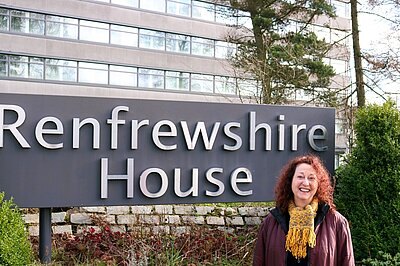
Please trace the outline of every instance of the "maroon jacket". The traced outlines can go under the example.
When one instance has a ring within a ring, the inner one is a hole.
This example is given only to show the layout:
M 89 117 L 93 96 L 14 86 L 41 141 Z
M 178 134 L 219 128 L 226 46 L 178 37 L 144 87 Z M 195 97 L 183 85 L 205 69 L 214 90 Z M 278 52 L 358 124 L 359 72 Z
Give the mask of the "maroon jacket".
M 354 266 L 355 264 L 352 244 L 350 232 L 347 220 L 338 212 L 334 210 L 329 210 L 329 205 L 320 205 L 315 220 L 316 244 L 315 248 L 308 248 L 308 265 L 313 266 Z M 288 254 L 285 250 L 285 240 L 288 229 L 288 225 L 289 217 L 287 213 L 283 214 L 276 208 L 272 209 L 263 222 L 259 231 L 256 246 L 254 252 L 253 266 L 269 265 L 270 266 L 286 266 L 286 263 Z

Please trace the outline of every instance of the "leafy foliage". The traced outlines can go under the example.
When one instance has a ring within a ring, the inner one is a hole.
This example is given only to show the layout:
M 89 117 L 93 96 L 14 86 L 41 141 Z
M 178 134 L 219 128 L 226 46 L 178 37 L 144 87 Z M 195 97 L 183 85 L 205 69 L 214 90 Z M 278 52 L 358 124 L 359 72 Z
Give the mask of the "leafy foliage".
M 362 265 L 369 266 L 381 266 L 400 265 L 400 253 L 395 254 L 397 255 L 391 256 L 390 254 L 379 251 L 378 254 L 377 258 L 372 259 L 372 258 L 365 259 L 362 261 Z
M 392 102 L 387 102 L 382 106 L 372 105 L 359 110 L 356 115 L 355 131 L 356 135 L 355 147 L 347 159 L 347 163 L 337 170 L 337 182 L 335 198 L 338 208 L 350 221 L 356 259 L 360 260 L 370 257 L 377 257 L 379 250 L 393 255 L 400 252 L 400 160 L 400 114 Z
M 277 104 L 284 103 L 293 95 L 294 91 L 300 89 L 322 102 L 333 105 L 337 102 L 337 93 L 333 93 L 329 87 L 331 78 L 335 75 L 333 68 L 322 61 L 332 46 L 316 36 L 309 28 L 310 24 L 317 16 L 322 15 L 334 17 L 333 7 L 325 0 L 288 1 L 266 0 L 248 0 L 244 1 L 230 0 L 230 5 L 236 9 L 244 11 L 236 15 L 240 17 L 247 13 L 251 22 L 251 26 L 239 25 L 239 33 L 230 34 L 226 40 L 238 44 L 237 52 L 232 58 L 232 65 L 255 79 L 262 86 L 262 92 L 260 96 L 260 103 Z M 295 21 L 300 26 L 294 29 L 289 26 Z
M 258 228 L 249 228 L 234 234 L 202 226 L 193 226 L 189 232 L 178 235 L 173 235 L 158 233 L 146 233 L 138 231 L 120 232 L 111 230 L 111 225 L 97 218 L 101 230 L 97 231 L 91 227 L 80 234 L 74 235 L 54 235 L 54 244 L 53 261 L 65 265 L 78 265 L 82 264 L 99 265 L 251 265 L 253 248 Z
M 32 251 L 27 232 L 19 210 L 12 200 L 4 200 L 4 191 L 0 195 L 0 204 L 1 202 L 0 211 L 0 265 L 26 265 L 30 263 L 32 259 Z

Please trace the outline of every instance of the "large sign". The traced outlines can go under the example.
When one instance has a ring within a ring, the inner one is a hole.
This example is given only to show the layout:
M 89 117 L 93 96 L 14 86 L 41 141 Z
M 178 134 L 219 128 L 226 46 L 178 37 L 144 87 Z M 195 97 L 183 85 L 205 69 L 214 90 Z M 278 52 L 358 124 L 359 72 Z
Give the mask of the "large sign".
M 335 111 L 331 108 L 319 108 L 218 103 L 183 102 L 130 99 L 4 94 L 0 94 L 0 190 L 13 197 L 16 204 L 22 207 L 41 207 L 93 206 L 116 205 L 264 201 L 272 200 L 274 186 L 281 167 L 292 157 L 308 153 L 316 153 L 323 159 L 329 171 L 333 171 L 334 157 L 334 127 Z

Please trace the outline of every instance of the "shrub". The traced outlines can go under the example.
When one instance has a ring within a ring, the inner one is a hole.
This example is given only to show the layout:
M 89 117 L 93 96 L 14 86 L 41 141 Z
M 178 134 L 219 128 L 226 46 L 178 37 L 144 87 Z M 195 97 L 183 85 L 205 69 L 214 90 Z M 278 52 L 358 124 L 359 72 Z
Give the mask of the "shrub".
M 32 251 L 27 232 L 19 210 L 12 200 L 4 200 L 4 193 L 0 193 L 0 265 L 28 265 L 32 260 Z
M 394 256 L 392 256 L 389 254 L 379 251 L 378 254 L 377 258 L 372 259 L 372 258 L 365 259 L 362 261 L 362 265 L 365 266 L 396 266 L 400 265 L 400 253 L 398 253 Z
M 356 137 L 355 146 L 346 160 L 346 163 L 337 169 L 337 182 L 335 194 L 335 200 L 339 211 L 347 217 L 350 224 L 356 260 L 360 260 L 377 256 L 379 251 L 393 255 L 400 252 L 400 162 L 400 114 L 392 102 L 387 102 L 383 106 L 371 105 L 359 110 L 356 115 L 355 129 Z

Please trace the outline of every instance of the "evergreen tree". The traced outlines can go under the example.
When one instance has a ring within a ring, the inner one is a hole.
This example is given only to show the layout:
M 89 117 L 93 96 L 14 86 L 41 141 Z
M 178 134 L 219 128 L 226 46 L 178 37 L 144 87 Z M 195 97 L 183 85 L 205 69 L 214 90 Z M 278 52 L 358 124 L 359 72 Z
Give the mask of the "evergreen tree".
M 337 172 L 337 182 L 335 194 L 335 200 L 339 211 L 348 218 L 351 228 L 356 259 L 359 260 L 377 256 L 379 251 L 393 255 L 400 252 L 400 148 L 400 113 L 394 106 L 393 102 L 387 102 L 383 106 L 373 105 L 360 109 L 356 115 L 355 130 L 356 136 L 355 145 L 345 164 L 340 167 Z
M 338 96 L 337 91 L 328 88 L 335 73 L 332 67 L 324 63 L 323 59 L 332 46 L 317 37 L 311 28 L 311 23 L 323 17 L 328 18 L 334 17 L 334 9 L 326 0 L 285 1 L 269 0 L 230 0 L 229 3 L 233 10 L 241 10 L 236 15 L 240 19 L 247 15 L 252 25 L 239 24 L 237 29 L 227 36 L 227 41 L 238 44 L 237 52 L 231 59 L 233 66 L 241 72 L 241 76 L 247 76 L 255 79 L 261 88 L 261 92 L 257 93 L 261 103 L 274 104 L 284 103 L 293 95 L 295 91 L 301 89 L 307 94 L 329 105 L 335 105 Z M 296 22 L 297 28 L 289 27 Z

